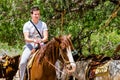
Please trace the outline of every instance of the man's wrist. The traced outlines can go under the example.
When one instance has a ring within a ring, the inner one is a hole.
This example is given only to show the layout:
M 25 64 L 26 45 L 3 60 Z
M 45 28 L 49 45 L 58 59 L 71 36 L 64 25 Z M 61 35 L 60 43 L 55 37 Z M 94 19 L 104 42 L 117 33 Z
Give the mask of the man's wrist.
M 33 42 L 36 42 L 36 39 L 33 39 Z
M 41 38 L 40 42 L 43 42 Z

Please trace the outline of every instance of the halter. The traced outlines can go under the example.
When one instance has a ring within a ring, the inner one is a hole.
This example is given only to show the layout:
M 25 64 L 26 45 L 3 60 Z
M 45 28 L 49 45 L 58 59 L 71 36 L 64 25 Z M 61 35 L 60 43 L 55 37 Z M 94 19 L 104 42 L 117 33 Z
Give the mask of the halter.
M 61 49 L 59 47 L 60 54 L 65 64 L 75 63 L 76 62 L 71 62 L 66 60 L 63 56 Z M 62 71 L 49 61 L 45 58 L 46 61 L 57 70 L 63 74 L 65 73 Z M 69 50 L 70 48 L 70 47 L 68 47 L 67 52 L 69 52 L 68 48 Z M 72 53 L 76 52 L 74 51 L 70 52 Z
M 63 56 L 62 51 L 59 47 L 60 53 L 60 54 L 65 64 L 69 64 L 70 62 L 66 60 L 65 59 Z
M 63 74 L 65 73 L 58 68 L 45 58 L 46 61 L 57 70 Z

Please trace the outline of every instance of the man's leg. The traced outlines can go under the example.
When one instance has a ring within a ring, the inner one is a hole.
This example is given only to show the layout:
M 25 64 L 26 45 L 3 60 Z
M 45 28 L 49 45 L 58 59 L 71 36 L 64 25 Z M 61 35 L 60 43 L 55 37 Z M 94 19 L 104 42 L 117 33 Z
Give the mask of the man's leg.
M 20 70 L 20 80 L 23 80 L 24 78 L 25 71 L 26 69 L 27 62 L 31 53 L 31 50 L 27 47 L 26 47 L 23 52 L 21 58 L 19 66 Z
M 0 56 L 0 62 L 2 60 L 2 56 Z

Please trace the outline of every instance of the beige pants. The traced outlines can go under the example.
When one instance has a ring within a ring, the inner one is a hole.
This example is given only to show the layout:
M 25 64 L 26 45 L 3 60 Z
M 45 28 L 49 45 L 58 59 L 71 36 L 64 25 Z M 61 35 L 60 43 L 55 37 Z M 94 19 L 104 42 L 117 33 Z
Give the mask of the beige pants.
M 2 60 L 2 56 L 0 56 L 0 60 Z

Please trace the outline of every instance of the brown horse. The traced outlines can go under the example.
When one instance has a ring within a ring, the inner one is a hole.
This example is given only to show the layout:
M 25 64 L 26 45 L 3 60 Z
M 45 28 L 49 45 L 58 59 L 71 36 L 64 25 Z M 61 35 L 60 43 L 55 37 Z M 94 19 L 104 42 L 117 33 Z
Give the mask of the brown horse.
M 57 80 L 56 75 L 56 69 L 58 69 L 55 65 L 55 64 L 58 59 L 63 63 L 64 63 L 66 67 L 66 71 L 69 73 L 74 72 L 76 68 L 76 65 L 73 59 L 72 54 L 72 50 L 74 50 L 74 48 L 70 39 L 70 35 L 63 35 L 65 36 L 61 36 L 53 38 L 52 40 L 48 42 L 45 46 L 41 47 L 41 48 L 35 57 L 33 63 L 32 68 L 31 66 L 29 73 L 30 71 L 29 79 L 32 80 Z
M 6 55 L 3 57 L 2 58 L 3 61 L 1 61 L 0 66 L 0 78 L 5 78 L 7 80 L 13 80 L 13 78 L 17 72 L 18 68 L 20 55 L 13 56 L 13 57 Z

